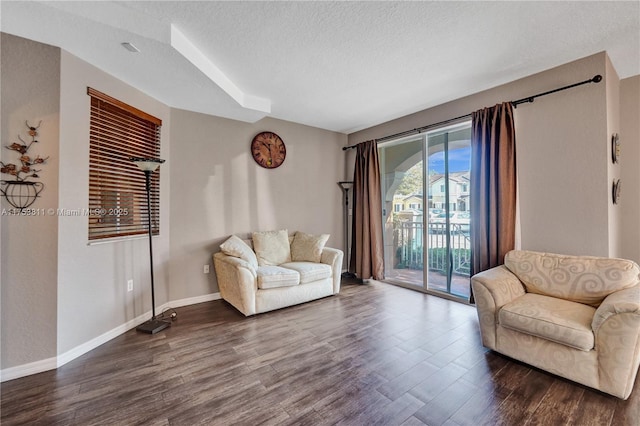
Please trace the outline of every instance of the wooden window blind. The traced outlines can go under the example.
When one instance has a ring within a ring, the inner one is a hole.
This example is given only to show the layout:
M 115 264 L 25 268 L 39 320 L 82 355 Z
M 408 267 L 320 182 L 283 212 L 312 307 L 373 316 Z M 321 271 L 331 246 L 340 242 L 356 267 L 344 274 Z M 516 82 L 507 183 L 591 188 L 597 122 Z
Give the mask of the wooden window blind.
M 133 157 L 144 157 L 159 158 L 161 120 L 109 96 L 91 88 L 87 88 L 87 92 L 91 99 L 90 123 L 89 206 L 88 212 L 89 219 L 88 230 L 89 240 L 94 240 L 135 235 L 148 233 L 148 218 L 145 177 L 143 172 L 128 158 Z M 152 233 L 156 236 L 160 232 L 159 191 L 160 168 L 151 174 L 151 205 Z

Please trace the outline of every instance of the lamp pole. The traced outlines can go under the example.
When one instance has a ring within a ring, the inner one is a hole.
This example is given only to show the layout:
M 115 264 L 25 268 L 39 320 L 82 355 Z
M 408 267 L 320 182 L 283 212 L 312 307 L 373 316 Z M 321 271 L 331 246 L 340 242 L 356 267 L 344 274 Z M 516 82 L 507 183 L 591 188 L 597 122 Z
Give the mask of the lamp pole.
M 152 236 L 152 222 L 151 211 L 150 194 L 151 190 L 150 177 L 152 171 L 148 170 L 144 170 L 145 177 L 146 191 L 147 201 L 148 223 L 149 248 L 150 264 L 151 291 L 152 301 L 152 320 L 156 320 L 155 305 L 154 282 L 154 266 L 153 259 Z
M 155 311 L 154 270 L 153 257 L 152 238 L 153 234 L 152 229 L 152 214 L 150 197 L 151 189 L 151 175 L 165 160 L 154 158 L 141 158 L 133 157 L 129 159 L 134 162 L 145 174 L 145 182 L 147 201 L 148 225 L 149 248 L 150 266 L 151 289 L 152 305 L 152 315 L 151 319 L 139 325 L 136 329 L 137 331 L 152 334 L 154 334 L 170 326 L 170 322 L 157 319 Z
M 353 186 L 353 181 L 340 181 L 338 183 L 344 195 L 343 212 L 344 240 L 345 251 L 344 255 L 346 259 L 346 266 L 347 264 L 346 272 L 342 273 L 341 278 L 351 279 L 356 278 L 356 275 L 350 272 L 350 258 L 351 256 L 349 248 L 349 237 L 348 233 L 349 229 L 348 221 L 349 207 L 349 191 Z

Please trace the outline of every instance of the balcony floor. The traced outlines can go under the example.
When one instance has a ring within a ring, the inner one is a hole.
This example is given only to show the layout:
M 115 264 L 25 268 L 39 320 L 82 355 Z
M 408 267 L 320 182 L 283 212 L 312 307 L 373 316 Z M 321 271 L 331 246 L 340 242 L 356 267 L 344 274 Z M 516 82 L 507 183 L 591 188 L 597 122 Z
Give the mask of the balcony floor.
M 411 269 L 392 269 L 385 272 L 385 279 L 397 281 L 422 288 L 423 284 L 423 271 Z M 468 277 L 453 275 L 451 286 L 451 293 L 464 299 L 468 299 L 470 294 L 470 281 Z M 446 292 L 446 275 L 433 271 L 428 273 L 428 288 L 431 290 Z

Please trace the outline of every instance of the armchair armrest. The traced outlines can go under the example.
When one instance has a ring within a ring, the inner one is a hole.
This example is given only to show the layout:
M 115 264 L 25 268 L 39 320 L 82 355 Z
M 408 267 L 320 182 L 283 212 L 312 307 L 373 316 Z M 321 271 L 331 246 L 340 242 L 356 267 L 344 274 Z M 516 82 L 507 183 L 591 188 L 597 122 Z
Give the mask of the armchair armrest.
M 597 308 L 592 321 L 592 331 L 596 334 L 605 321 L 614 315 L 626 313 L 636 314 L 640 315 L 640 283 L 638 285 L 615 292 L 606 297 L 599 307 Z
M 247 316 L 255 314 L 255 294 L 257 290 L 257 273 L 254 267 L 247 262 L 239 258 L 226 255 L 221 252 L 213 254 L 214 266 L 219 289 L 222 298 L 231 304 Z
M 340 290 L 343 258 L 343 252 L 338 249 L 328 247 L 324 247 L 321 256 L 321 263 L 330 265 L 332 267 L 333 289 L 333 294 L 338 294 Z
M 640 363 L 640 283 L 639 285 L 610 294 L 596 310 L 592 323 L 592 327 L 595 337 L 595 347 L 598 357 L 600 389 L 611 394 L 623 399 L 627 399 L 631 393 Z
M 523 285 L 517 277 L 507 268 L 503 265 L 501 265 L 474 275 L 471 279 L 474 291 L 474 297 L 476 287 L 486 289 L 493 300 L 497 311 L 501 307 L 515 299 L 525 294 L 525 290 Z
M 525 290 L 523 285 L 518 278 L 503 265 L 475 274 L 471 279 L 472 288 L 475 299 L 483 345 L 488 348 L 496 350 L 496 329 L 498 312 L 502 306 L 525 294 Z

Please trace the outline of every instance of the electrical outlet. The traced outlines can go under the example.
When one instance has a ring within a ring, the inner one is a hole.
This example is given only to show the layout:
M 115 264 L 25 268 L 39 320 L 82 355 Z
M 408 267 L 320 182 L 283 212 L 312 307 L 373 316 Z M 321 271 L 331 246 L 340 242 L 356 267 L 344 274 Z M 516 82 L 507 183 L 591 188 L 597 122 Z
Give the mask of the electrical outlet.
M 206 264 L 203 269 L 204 274 L 209 274 L 210 272 L 210 265 Z
M 129 292 L 133 291 L 133 280 L 128 280 L 127 283 L 127 291 Z

